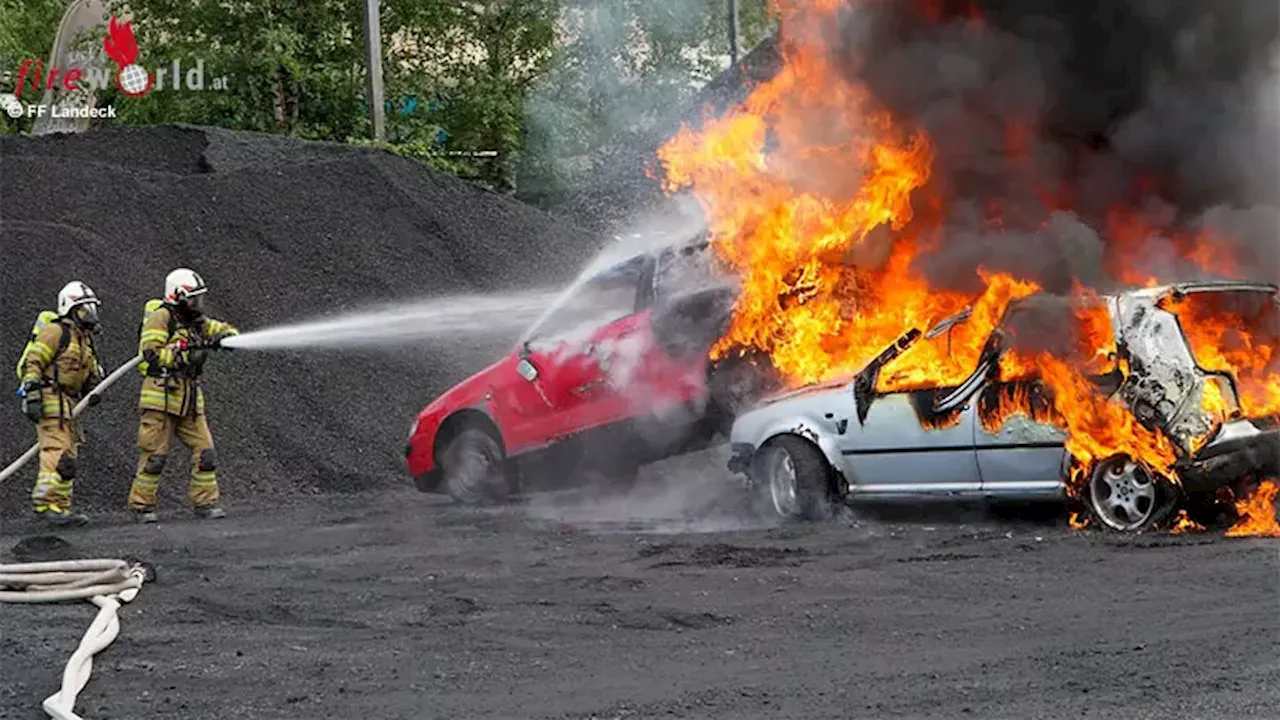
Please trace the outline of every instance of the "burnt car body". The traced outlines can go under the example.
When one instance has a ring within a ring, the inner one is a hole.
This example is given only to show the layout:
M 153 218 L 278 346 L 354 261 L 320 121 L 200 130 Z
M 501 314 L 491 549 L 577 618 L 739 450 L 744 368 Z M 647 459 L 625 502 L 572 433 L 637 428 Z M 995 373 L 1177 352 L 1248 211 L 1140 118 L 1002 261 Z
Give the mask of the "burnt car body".
M 924 333 L 912 328 L 850 380 L 808 387 L 772 397 L 734 419 L 730 470 L 741 474 L 766 511 L 790 519 L 820 519 L 839 502 L 946 500 L 1067 500 L 1073 459 L 1065 448 L 1066 431 L 1022 413 L 1003 416 L 997 428 L 983 419 L 1004 393 L 1020 393 L 1032 403 L 1049 403 L 1047 388 L 1037 380 L 1000 381 L 998 369 L 1006 338 L 999 328 L 989 337 L 976 370 L 960 385 L 884 394 L 875 393 L 877 375 L 922 338 L 938 337 L 967 317 L 961 313 Z M 1257 283 L 1204 282 L 1156 287 L 1104 296 L 1119 356 L 1131 370 L 1091 378 L 1110 402 L 1121 403 L 1144 426 L 1169 438 L 1176 449 L 1177 485 L 1157 475 L 1132 458 L 1116 454 L 1087 469 L 1080 499 L 1097 524 L 1118 531 L 1138 531 L 1161 526 L 1180 508 L 1213 508 L 1215 493 L 1257 475 L 1276 473 L 1280 436 L 1275 417 L 1243 418 L 1235 379 L 1228 373 L 1205 370 L 1198 364 L 1177 316 L 1161 306 L 1165 301 L 1205 293 L 1253 293 L 1275 306 L 1277 286 Z M 1202 396 L 1208 383 L 1216 383 L 1231 410 L 1216 415 L 1203 409 Z

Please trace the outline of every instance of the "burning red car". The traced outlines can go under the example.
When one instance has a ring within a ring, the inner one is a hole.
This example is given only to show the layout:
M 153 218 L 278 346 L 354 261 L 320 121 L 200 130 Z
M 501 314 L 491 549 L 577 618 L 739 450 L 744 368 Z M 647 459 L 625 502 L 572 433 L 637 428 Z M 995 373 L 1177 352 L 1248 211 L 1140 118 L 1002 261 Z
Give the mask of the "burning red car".
M 725 429 L 733 408 L 740 404 L 741 364 L 709 363 L 707 350 L 724 329 L 737 288 L 718 274 L 705 240 L 671 244 L 611 263 L 597 262 L 603 269 L 585 274 L 525 333 L 511 353 L 442 394 L 416 417 L 406 449 L 407 466 L 420 491 L 449 493 L 458 502 L 477 504 L 503 498 L 517 492 L 579 485 L 594 479 L 629 485 L 641 464 L 706 445 Z

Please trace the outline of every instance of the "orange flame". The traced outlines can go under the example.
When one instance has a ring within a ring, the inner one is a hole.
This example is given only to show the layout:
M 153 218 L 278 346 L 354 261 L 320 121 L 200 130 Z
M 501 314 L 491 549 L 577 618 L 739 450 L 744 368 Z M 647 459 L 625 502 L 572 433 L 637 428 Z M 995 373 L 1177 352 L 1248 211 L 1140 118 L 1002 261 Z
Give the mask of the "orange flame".
M 1277 518 L 1276 498 L 1280 493 L 1280 484 L 1273 480 L 1266 480 L 1249 496 L 1235 503 L 1239 519 L 1225 534 L 1229 537 L 1244 537 L 1248 536 L 1269 537 L 1280 537 L 1280 522 Z
M 1235 378 L 1238 387 L 1243 414 L 1249 418 L 1280 414 L 1280 356 L 1275 352 L 1280 340 L 1280 308 L 1268 298 L 1258 298 L 1250 302 L 1228 296 L 1192 295 L 1179 302 L 1171 302 L 1166 308 L 1177 315 L 1198 363 L 1207 370 L 1228 372 Z M 1219 388 L 1214 387 L 1215 398 L 1206 398 L 1224 412 L 1227 408 Z
M 138 56 L 138 47 L 132 29 L 132 20 L 120 26 L 117 19 L 113 15 L 109 22 L 108 34 L 104 39 L 104 51 L 122 68 L 134 63 Z
M 1173 526 L 1169 532 L 1173 535 L 1178 535 L 1196 532 L 1201 532 L 1205 530 L 1204 526 L 1191 519 L 1188 515 L 1186 510 L 1184 509 L 1179 511 Z
M 1243 275 L 1237 261 L 1225 248 L 1221 238 L 1209 231 L 1182 232 L 1130 207 L 1116 206 L 1107 213 L 1108 257 L 1108 269 L 1114 277 L 1128 284 L 1150 287 L 1179 279 L 1173 267 L 1155 267 L 1150 257 L 1154 249 L 1165 251 L 1168 256 L 1161 265 L 1176 260 L 1207 275 L 1239 280 Z
M 698 131 L 686 126 L 658 150 L 668 194 L 688 189 L 703 208 L 718 259 L 743 282 L 729 329 L 712 350 L 713 358 L 762 350 L 789 386 L 839 379 L 858 371 L 909 328 L 924 330 L 969 307 L 970 318 L 933 338 L 923 338 L 880 372 L 877 392 L 956 386 L 978 367 L 984 346 L 1013 304 L 1043 289 L 1027 279 L 977 268 L 982 292 L 964 293 L 933 287 L 913 261 L 945 241 L 942 223 L 950 207 L 943 178 L 934 178 L 935 143 L 925 133 L 900 121 L 846 71 L 851 60 L 822 44 L 845 0 L 774 0 L 773 7 L 787 32 L 782 45 L 783 67 L 773 78 L 755 87 L 744 102 L 719 117 L 707 117 Z M 1067 448 L 1076 461 L 1073 484 L 1076 489 L 1097 461 L 1126 453 L 1176 483 L 1174 446 L 1160 433 L 1144 428 L 1098 377 L 1128 371 L 1117 359 L 1109 312 L 1099 299 L 1077 285 L 1074 289 L 1074 346 L 1067 354 L 1013 347 L 1000 359 L 1001 380 L 1038 379 L 1046 392 L 1037 400 L 1029 391 L 998 398 L 985 423 L 997 423 L 1015 411 L 1050 420 L 1068 432 Z M 1280 410 L 1280 362 L 1257 348 L 1276 339 L 1254 334 L 1234 345 L 1223 342 L 1229 326 L 1220 314 L 1206 319 L 1197 344 L 1224 350 L 1200 354 L 1202 365 L 1240 373 L 1246 411 Z M 1114 275 L 1137 285 L 1155 285 L 1159 280 L 1138 270 L 1145 243 L 1160 228 L 1140 213 L 1118 209 L 1109 219 L 1117 250 L 1106 259 Z M 1043 186 L 1029 148 L 1041 124 L 1011 119 L 1006 125 L 1005 158 L 1050 211 L 1072 207 L 1073 189 Z M 1202 235 L 1181 235 L 1171 241 L 1181 259 L 1233 277 L 1238 270 L 1231 258 L 1209 251 Z M 967 16 L 970 27 L 981 30 L 983 20 L 974 3 L 920 0 L 918 13 L 933 20 Z M 985 223 L 997 237 L 1006 222 L 998 199 L 985 208 Z M 1230 409 L 1219 388 L 1207 393 L 1204 406 L 1225 415 Z M 924 425 L 947 423 L 946 418 L 923 419 Z

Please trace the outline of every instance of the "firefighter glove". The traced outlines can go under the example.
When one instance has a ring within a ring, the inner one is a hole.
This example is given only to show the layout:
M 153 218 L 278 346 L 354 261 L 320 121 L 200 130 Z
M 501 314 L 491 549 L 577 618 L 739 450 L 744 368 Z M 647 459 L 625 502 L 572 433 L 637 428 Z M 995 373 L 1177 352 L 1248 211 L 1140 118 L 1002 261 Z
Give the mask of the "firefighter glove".
M 224 351 L 229 351 L 234 349 L 234 346 L 230 346 L 223 344 L 226 339 L 235 337 L 240 333 L 230 331 L 219 335 L 213 338 L 209 345 L 213 349 Z
M 41 383 L 37 380 L 29 380 L 24 382 L 19 392 L 21 399 L 21 406 L 23 414 L 31 421 L 37 423 L 43 418 L 43 413 L 41 391 Z

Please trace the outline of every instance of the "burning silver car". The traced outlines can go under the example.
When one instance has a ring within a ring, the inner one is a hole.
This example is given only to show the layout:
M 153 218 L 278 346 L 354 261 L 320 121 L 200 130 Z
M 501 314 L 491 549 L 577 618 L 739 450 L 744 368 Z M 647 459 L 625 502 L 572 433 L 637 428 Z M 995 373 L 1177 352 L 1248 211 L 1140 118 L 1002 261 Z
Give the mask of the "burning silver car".
M 1004 322 L 988 339 L 976 369 L 956 387 L 877 394 L 877 377 L 922 338 L 937 338 L 969 318 L 965 312 L 938 323 L 926 333 L 912 328 L 850 380 L 805 388 L 778 395 L 739 415 L 732 426 L 730 470 L 742 475 L 767 510 L 787 519 L 820 519 L 837 503 L 861 500 L 1046 500 L 1072 497 L 1072 458 L 1066 449 L 1067 433 L 1053 424 L 1021 413 L 1004 416 L 996 428 L 982 418 L 1004 394 L 1021 393 L 1033 406 L 1051 404 L 1045 385 L 1037 380 L 1006 382 L 999 379 L 999 360 L 1008 348 Z M 1199 365 L 1177 316 L 1163 306 L 1166 301 L 1213 293 L 1240 294 L 1277 308 L 1276 285 L 1234 282 L 1200 282 L 1148 288 L 1103 297 L 1116 340 L 1117 360 L 1127 363 L 1130 372 L 1092 378 L 1102 395 L 1124 406 L 1142 426 L 1169 439 L 1176 451 L 1176 484 L 1127 455 L 1113 455 L 1084 470 L 1078 497 L 1097 524 L 1126 533 L 1159 527 L 1181 507 L 1194 513 L 1215 507 L 1215 493 L 1252 478 L 1276 473 L 1280 451 L 1280 430 L 1275 417 L 1243 417 L 1236 379 L 1229 373 L 1206 370 Z M 1220 414 L 1207 411 L 1201 399 L 1211 383 L 1229 408 Z

